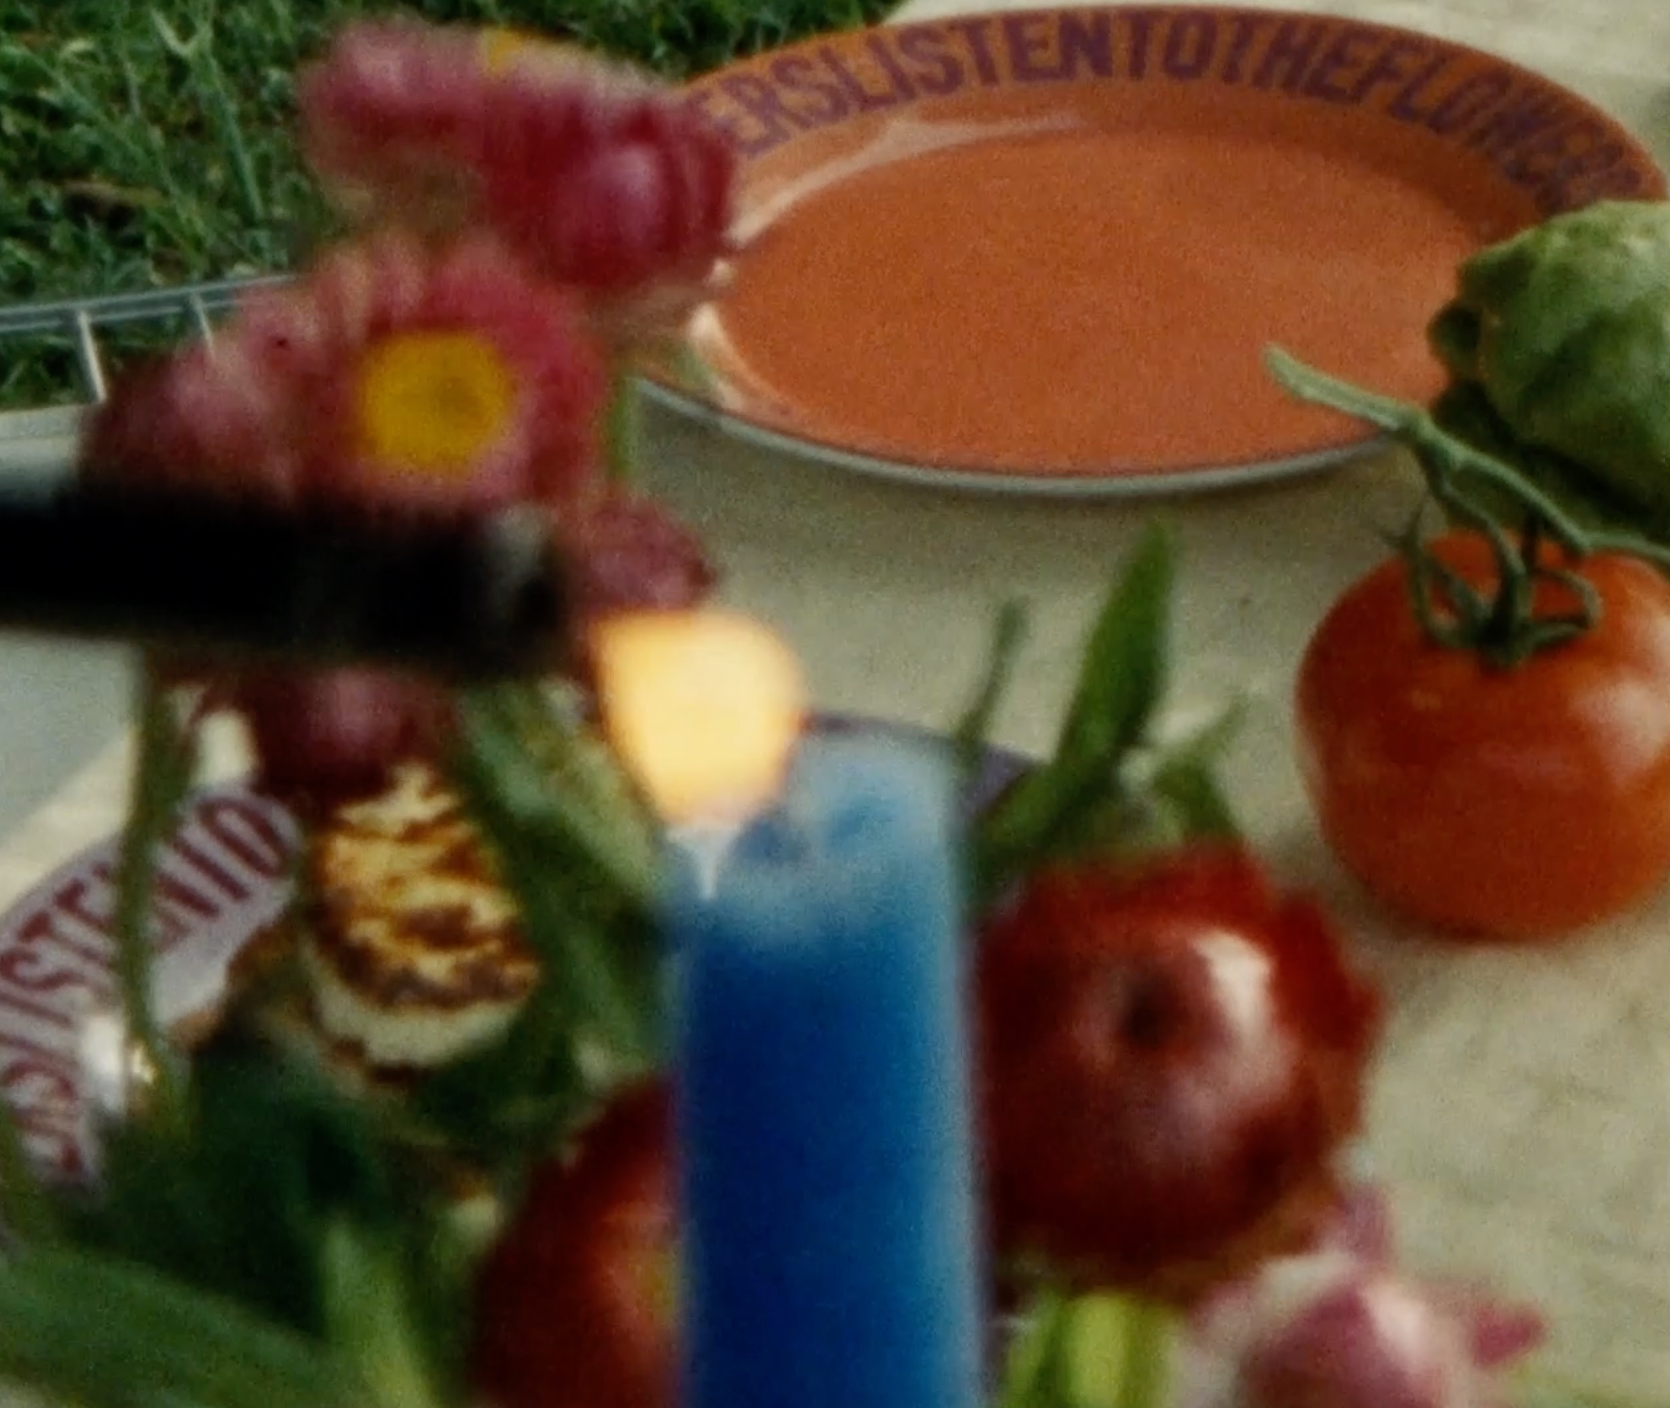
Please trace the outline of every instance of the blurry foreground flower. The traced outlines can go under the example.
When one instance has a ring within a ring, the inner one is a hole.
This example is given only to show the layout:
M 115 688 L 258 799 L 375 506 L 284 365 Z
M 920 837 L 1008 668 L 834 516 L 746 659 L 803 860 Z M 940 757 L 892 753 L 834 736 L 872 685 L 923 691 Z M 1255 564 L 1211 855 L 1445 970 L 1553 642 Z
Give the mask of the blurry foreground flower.
M 81 477 L 165 489 L 209 489 L 229 491 L 249 500 L 294 502 L 303 475 L 291 429 L 292 404 L 288 384 L 263 376 L 239 353 L 223 353 L 199 344 L 131 370 L 114 381 L 110 395 L 87 420 L 78 451 Z
M 562 512 L 601 490 L 596 474 L 604 380 L 600 356 L 562 292 L 530 279 L 492 243 L 467 241 L 441 252 L 386 234 L 338 247 L 296 284 L 253 294 L 209 345 L 192 347 L 117 383 L 111 400 L 94 415 L 82 447 L 83 472 L 144 487 L 148 484 L 377 516 L 467 514 L 529 500 Z M 441 685 L 364 670 L 226 677 L 214 682 L 210 702 L 239 711 L 251 726 L 262 784 L 288 800 L 328 802 L 376 788 L 394 762 L 431 755 L 446 737 L 451 714 Z
M 991 923 L 980 950 L 978 985 L 988 1182 L 996 1247 L 1004 1257 L 1041 1261 L 1071 1286 L 1109 1286 L 1183 1301 L 1268 1255 L 1305 1245 L 1337 1200 L 1331 1155 L 1359 1126 L 1364 1072 L 1379 1029 L 1378 994 L 1346 966 L 1335 929 L 1312 901 L 1278 894 L 1250 854 L 1234 846 L 1203 844 L 1122 867 L 1111 861 L 1043 871 Z
M 399 763 L 416 760 L 439 762 L 452 735 L 455 722 L 449 694 L 429 681 L 368 668 L 347 668 L 325 671 L 252 674 L 221 683 L 218 702 L 239 712 L 249 726 L 256 752 L 255 785 L 309 819 L 334 805 L 378 793 Z
M 351 215 L 363 220 L 390 219 L 426 234 L 449 235 L 462 228 L 474 208 L 487 75 L 478 39 L 470 30 L 399 18 L 352 23 L 339 31 L 326 55 L 297 74 L 297 95 L 302 117 L 304 155 L 333 197 Z
M 1544 1326 L 1536 1312 L 1466 1288 L 1418 1281 L 1392 1268 L 1387 1219 L 1374 1194 L 1361 1193 L 1344 1229 L 1313 1253 L 1271 1261 L 1249 1279 L 1220 1293 L 1198 1311 L 1183 1357 L 1180 1408 L 1506 1408 L 1508 1397 L 1500 1372 L 1542 1342 Z
M 697 604 L 710 593 L 717 576 L 699 538 L 652 499 L 612 489 L 579 505 L 559 522 L 559 536 L 571 561 L 581 617 L 592 620 L 621 611 L 679 609 Z
M 598 295 L 607 303 L 636 299 L 658 284 L 694 290 L 705 281 L 726 242 L 735 159 L 723 134 L 680 97 L 644 76 L 568 47 L 502 31 L 473 31 L 408 22 L 368 22 L 349 26 L 299 81 L 306 151 L 316 170 L 350 212 L 363 219 L 399 224 L 432 236 L 470 228 L 495 234 L 544 278 Z
M 255 291 L 214 339 L 121 381 L 92 421 L 81 454 L 86 470 L 138 483 L 168 483 L 299 504 L 338 503 L 373 512 L 486 508 L 524 499 L 564 504 L 594 475 L 605 377 L 599 356 L 563 294 L 529 279 L 492 244 L 470 240 L 434 257 L 407 239 L 386 235 L 337 247 L 293 286 Z
M 565 297 L 529 279 L 487 241 L 466 241 L 433 258 L 403 239 L 386 236 L 333 250 L 300 285 L 261 298 L 248 307 L 232 331 L 233 352 L 291 379 L 297 396 L 292 431 L 303 443 L 304 494 L 375 508 L 478 508 L 531 499 L 563 504 L 594 474 L 604 378 L 600 360 Z
M 566 77 L 530 65 L 511 69 L 486 108 L 487 144 L 483 175 L 484 214 L 489 224 L 548 277 L 611 297 L 632 293 L 653 282 L 699 287 L 723 249 L 730 222 L 734 158 L 726 138 L 690 105 L 645 83 L 604 70 L 579 70 Z

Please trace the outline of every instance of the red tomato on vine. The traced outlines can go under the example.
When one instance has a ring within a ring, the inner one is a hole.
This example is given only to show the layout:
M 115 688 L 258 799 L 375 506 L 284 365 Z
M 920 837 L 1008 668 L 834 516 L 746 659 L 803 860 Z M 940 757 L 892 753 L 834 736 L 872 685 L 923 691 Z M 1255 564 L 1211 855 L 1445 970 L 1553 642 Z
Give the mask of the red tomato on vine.
M 1497 938 L 1542 939 L 1560 936 L 1644 902 L 1670 874 L 1670 581 L 1645 561 L 1603 552 L 1570 563 L 1545 546 L 1528 589 L 1526 620 L 1548 623 L 1592 615 L 1591 623 L 1513 663 L 1494 662 L 1477 648 L 1436 642 L 1411 607 L 1411 568 L 1403 556 L 1387 562 L 1350 588 L 1334 605 L 1308 644 L 1297 681 L 1296 716 L 1301 772 L 1327 841 L 1343 864 L 1391 909 L 1445 930 Z M 1487 605 L 1498 604 L 1499 557 L 1483 535 L 1452 532 L 1424 546 L 1445 625 L 1461 626 L 1442 574 L 1453 572 Z M 1589 602 L 1551 570 L 1570 567 L 1588 584 Z

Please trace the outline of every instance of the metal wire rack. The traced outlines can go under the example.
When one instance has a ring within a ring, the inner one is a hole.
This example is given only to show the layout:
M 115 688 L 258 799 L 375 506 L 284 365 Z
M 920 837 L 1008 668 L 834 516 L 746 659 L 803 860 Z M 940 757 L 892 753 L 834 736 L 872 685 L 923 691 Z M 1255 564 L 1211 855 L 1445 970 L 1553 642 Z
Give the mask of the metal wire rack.
M 7 345 L 23 338 L 58 335 L 71 339 L 82 384 L 77 389 L 85 399 L 78 403 L 0 412 L 0 472 L 57 473 L 70 464 L 81 419 L 87 407 L 105 398 L 108 382 L 107 360 L 99 339 L 103 331 L 118 326 L 151 325 L 187 336 L 212 337 L 215 320 L 230 311 L 239 296 L 253 288 L 286 282 L 289 276 L 275 275 L 214 281 L 140 293 L 21 304 L 0 308 L 0 360 L 7 356 Z

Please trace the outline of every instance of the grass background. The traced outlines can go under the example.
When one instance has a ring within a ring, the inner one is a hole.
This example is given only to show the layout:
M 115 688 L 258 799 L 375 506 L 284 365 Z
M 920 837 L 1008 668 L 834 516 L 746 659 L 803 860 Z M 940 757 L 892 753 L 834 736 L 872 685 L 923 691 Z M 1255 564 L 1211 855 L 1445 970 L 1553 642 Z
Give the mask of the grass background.
M 813 32 L 872 21 L 892 9 L 897 0 L 413 0 L 405 6 L 345 0 L 0 0 L 0 304 L 147 289 L 192 281 L 280 270 L 294 265 L 328 227 L 327 217 L 298 161 L 293 140 L 292 72 L 344 21 L 367 14 L 414 13 L 434 20 L 508 24 L 544 30 L 640 62 L 674 80 Z M 67 339 L 0 340 L 0 407 L 83 399 Z M 117 361 L 158 339 L 155 332 L 106 341 Z

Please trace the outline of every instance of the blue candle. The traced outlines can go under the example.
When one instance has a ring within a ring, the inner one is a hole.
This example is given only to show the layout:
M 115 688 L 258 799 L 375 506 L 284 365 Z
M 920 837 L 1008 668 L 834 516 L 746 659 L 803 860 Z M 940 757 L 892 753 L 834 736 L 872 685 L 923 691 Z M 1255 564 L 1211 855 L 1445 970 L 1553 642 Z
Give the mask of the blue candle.
M 854 736 L 809 739 L 800 751 L 780 804 L 710 856 L 688 831 L 673 864 L 667 919 L 678 954 L 676 1057 L 684 1228 L 684 1408 L 971 1408 L 982 1399 L 982 1329 L 965 990 L 951 769 L 939 753 L 893 740 Z

